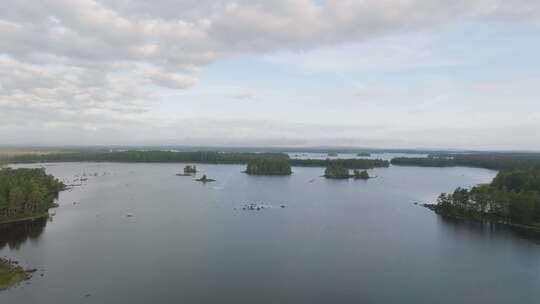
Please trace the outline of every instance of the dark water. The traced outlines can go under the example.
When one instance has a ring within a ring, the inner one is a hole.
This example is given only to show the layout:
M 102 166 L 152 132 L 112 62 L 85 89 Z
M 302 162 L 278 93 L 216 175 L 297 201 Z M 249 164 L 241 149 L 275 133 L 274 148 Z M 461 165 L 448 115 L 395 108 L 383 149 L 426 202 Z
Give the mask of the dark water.
M 219 181 L 205 185 L 174 174 L 184 167 L 180 164 L 75 164 L 47 165 L 47 171 L 58 177 L 73 179 L 84 172 L 98 174 L 71 191 L 62 192 L 52 221 L 0 228 L 0 255 L 13 257 L 40 270 L 28 283 L 0 294 L 0 303 L 305 303 L 540 303 L 540 246 L 535 242 L 518 236 L 503 228 L 446 220 L 413 203 L 431 201 L 441 192 L 490 181 L 496 173 L 487 170 L 466 168 L 431 168 L 399 167 L 371 170 L 378 178 L 367 181 L 335 181 L 318 178 L 322 168 L 295 168 L 291 177 L 251 177 L 240 173 L 242 166 L 228 165 L 197 165 L 200 170 Z M 243 201 L 254 201 L 276 206 L 286 204 L 288 208 L 275 208 L 257 212 L 237 210 Z

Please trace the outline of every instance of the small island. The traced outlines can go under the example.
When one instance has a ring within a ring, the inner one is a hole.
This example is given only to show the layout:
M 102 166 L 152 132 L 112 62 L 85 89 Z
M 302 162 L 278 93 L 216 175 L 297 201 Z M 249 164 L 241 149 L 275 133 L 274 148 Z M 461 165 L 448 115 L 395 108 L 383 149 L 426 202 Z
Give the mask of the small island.
M 369 157 L 372 155 L 368 152 L 359 152 L 355 155 L 358 157 Z
M 181 173 L 175 174 L 178 176 L 191 176 L 196 174 L 197 173 L 197 169 L 195 165 L 186 165 L 183 170 L 183 173 Z
M 359 179 L 366 180 L 370 179 L 370 177 L 367 171 L 365 170 L 360 171 L 356 169 L 354 170 L 353 171 L 353 176 L 355 179 Z
M 334 152 L 330 152 L 326 155 L 329 157 L 338 157 L 338 153 Z
M 29 279 L 30 276 L 28 272 L 24 270 L 21 266 L 19 266 L 17 262 L 9 260 L 4 258 L 0 258 L 0 290 L 4 290 L 14 286 L 19 283 L 25 280 Z
M 343 166 L 338 163 L 334 163 L 327 167 L 324 174 L 324 178 L 335 179 L 346 179 L 350 178 L 366 180 L 370 178 L 369 173 L 365 170 L 361 171 L 357 169 L 353 170 L 353 174 L 351 176 L 349 169 Z
M 205 175 L 204 175 L 200 178 L 195 180 L 203 183 L 211 182 L 215 182 L 216 181 L 215 179 L 211 179 L 209 178 Z
M 250 175 L 291 175 L 292 173 L 291 167 L 289 159 L 281 157 L 267 157 L 265 158 L 254 159 L 248 162 L 246 170 L 244 172 Z
M 337 163 L 334 163 L 330 165 L 325 169 L 324 176 L 325 178 L 334 179 L 347 179 L 351 177 L 352 177 L 349 172 L 349 169 Z
M 65 185 L 54 177 L 47 174 L 44 169 L 16 169 L 6 168 L 0 170 L 0 224 L 28 220 L 32 220 L 44 217 L 48 217 L 48 209 L 57 206 L 54 202 L 60 191 L 65 189 Z

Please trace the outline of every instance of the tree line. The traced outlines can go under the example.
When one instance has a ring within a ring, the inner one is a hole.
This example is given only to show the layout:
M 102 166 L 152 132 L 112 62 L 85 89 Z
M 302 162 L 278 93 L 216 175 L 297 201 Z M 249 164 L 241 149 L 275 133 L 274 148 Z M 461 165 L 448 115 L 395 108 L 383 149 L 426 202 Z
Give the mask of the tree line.
M 246 173 L 252 175 L 288 175 L 292 174 L 290 160 L 286 158 L 278 157 L 267 157 L 265 158 L 261 158 L 250 160 L 247 164 Z
M 0 222 L 13 219 L 29 217 L 45 213 L 49 208 L 53 206 L 53 201 L 61 190 L 65 188 L 65 185 L 52 176 L 45 173 L 45 169 L 15 169 L 5 168 L 0 171 Z
M 439 196 L 436 205 L 429 205 L 427 206 L 442 214 L 446 215 L 478 219 L 487 219 L 502 222 L 506 222 L 531 226 L 537 226 L 540 221 L 540 169 L 536 168 L 529 168 L 527 169 L 520 169 L 504 170 L 498 173 L 495 179 L 488 185 L 482 185 L 474 187 L 470 190 L 462 188 L 457 188 L 453 193 L 449 194 L 444 193 Z
M 307 167 L 327 167 L 328 165 L 336 163 L 344 167 L 351 169 L 369 169 L 377 167 L 389 167 L 389 162 L 385 160 L 373 159 L 290 159 L 288 155 L 284 153 L 268 153 L 234 152 L 200 151 L 188 152 L 166 151 L 134 151 L 118 151 L 114 152 L 102 151 L 90 151 L 57 153 L 37 154 L 23 154 L 11 156 L 6 160 L 13 163 L 57 162 L 84 162 L 88 161 L 105 162 L 135 162 L 192 163 L 225 164 L 246 164 L 252 161 L 269 158 L 270 159 L 279 159 L 283 162 L 288 161 L 290 166 Z
M 389 162 L 385 160 L 377 159 L 291 159 L 291 165 L 301 167 L 321 167 L 338 166 L 343 167 L 349 169 L 370 169 L 380 167 L 389 167 Z
M 486 152 L 482 153 L 461 153 L 431 154 L 426 157 L 418 157 L 414 158 L 408 157 L 398 157 L 391 160 L 391 165 L 412 166 L 441 167 L 463 166 L 483 168 L 495 170 L 525 169 L 530 168 L 540 167 L 540 153 L 510 152 Z

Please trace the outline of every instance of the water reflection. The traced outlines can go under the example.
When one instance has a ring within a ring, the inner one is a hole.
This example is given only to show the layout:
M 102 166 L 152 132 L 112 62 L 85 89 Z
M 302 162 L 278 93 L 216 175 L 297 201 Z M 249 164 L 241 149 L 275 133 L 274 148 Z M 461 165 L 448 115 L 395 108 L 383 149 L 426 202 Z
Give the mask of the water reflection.
M 494 238 L 508 236 L 518 237 L 524 239 L 526 239 L 535 243 L 540 244 L 540 233 L 527 229 L 516 227 L 514 227 L 502 224 L 469 220 L 446 217 L 438 214 L 438 221 L 443 224 L 446 229 L 458 235 L 462 235 L 467 233 L 471 233 L 488 238 Z
M 11 249 L 19 249 L 22 244 L 29 240 L 38 240 L 45 228 L 48 219 L 43 218 L 37 220 L 14 223 L 0 225 L 0 250 L 7 246 Z

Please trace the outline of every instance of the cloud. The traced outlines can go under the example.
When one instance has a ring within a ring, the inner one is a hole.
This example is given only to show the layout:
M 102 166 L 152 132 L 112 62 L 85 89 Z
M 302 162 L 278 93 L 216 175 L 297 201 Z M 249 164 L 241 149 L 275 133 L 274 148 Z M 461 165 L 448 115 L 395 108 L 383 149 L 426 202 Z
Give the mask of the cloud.
M 146 113 L 160 100 L 151 85 L 177 90 L 185 90 L 197 84 L 197 72 L 216 61 L 246 53 L 267 54 L 284 50 L 299 52 L 343 43 L 362 42 L 372 38 L 435 27 L 456 22 L 484 20 L 502 20 L 506 22 L 538 22 L 540 15 L 540 2 L 521 0 L 416 0 L 402 1 L 380 0 L 328 0 L 323 2 L 307 0 L 239 0 L 235 1 L 215 0 L 155 1 L 133 0 L 3 0 L 0 13 L 0 116 L 5 119 L 2 125 L 35 121 L 36 125 L 63 126 L 82 124 L 112 126 L 114 121 L 148 121 L 154 119 Z M 422 61 L 433 65 L 450 64 L 430 53 L 413 54 L 422 48 L 401 51 L 402 56 L 389 57 L 395 62 Z M 343 63 L 329 59 L 340 54 L 322 51 L 303 60 L 325 59 L 314 67 L 322 69 L 344 69 Z M 237 90 L 224 95 L 237 99 L 254 99 L 259 93 L 248 90 Z M 371 63 L 390 58 L 383 54 L 376 58 L 368 58 L 355 64 L 361 67 L 371 68 Z
M 179 74 L 160 72 L 162 71 L 156 71 L 150 73 L 148 77 L 155 85 L 161 86 L 173 89 L 185 89 L 195 85 L 196 81 L 194 78 L 187 76 Z

